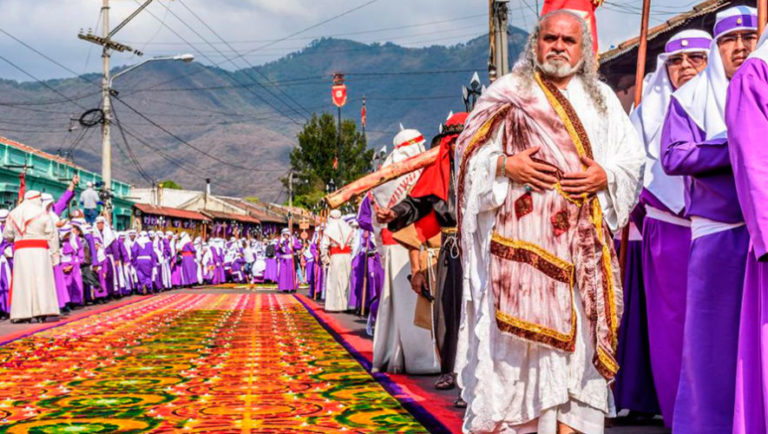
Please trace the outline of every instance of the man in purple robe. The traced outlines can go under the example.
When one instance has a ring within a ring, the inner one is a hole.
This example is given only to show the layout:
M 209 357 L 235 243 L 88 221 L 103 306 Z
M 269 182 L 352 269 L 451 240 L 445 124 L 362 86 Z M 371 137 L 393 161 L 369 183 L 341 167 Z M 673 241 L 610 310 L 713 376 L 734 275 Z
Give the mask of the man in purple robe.
M 84 259 L 83 253 L 80 246 L 79 241 L 72 233 L 72 225 L 66 224 L 59 229 L 59 233 L 61 245 L 61 260 L 60 264 L 64 279 L 65 285 L 69 295 L 72 304 L 80 306 L 84 304 L 84 300 L 83 283 L 80 266 Z
M 137 286 L 136 290 L 143 294 L 149 293 L 153 291 L 154 282 L 153 278 L 156 272 L 156 267 L 158 258 L 152 242 L 147 233 L 142 231 L 139 235 L 132 247 L 132 254 L 133 266 L 137 274 Z
M 118 276 L 116 272 L 116 264 L 119 254 L 116 244 L 117 239 L 111 226 L 102 215 L 96 218 L 95 231 L 99 236 L 103 244 L 102 245 L 105 257 L 103 264 L 102 274 L 104 275 L 104 286 L 111 298 L 120 298 L 120 290 Z
M 618 407 L 651 414 L 660 404 L 666 427 L 671 427 L 680 373 L 686 294 L 686 271 L 691 240 L 690 221 L 684 217 L 685 191 L 683 176 L 668 176 L 663 170 L 659 157 L 662 125 L 673 92 L 692 79 L 707 66 L 707 55 L 713 39 L 707 32 L 699 30 L 685 30 L 674 35 L 666 44 L 664 52 L 657 57 L 657 70 L 645 78 L 642 104 L 629 116 L 644 142 L 647 154 L 643 189 L 638 210 L 638 227 L 642 229 L 640 241 L 642 252 L 641 281 L 646 294 L 632 295 L 633 285 L 625 285 L 625 303 L 637 302 L 646 304 L 641 312 L 642 318 L 634 318 L 635 305 L 626 305 L 620 341 L 624 363 L 617 377 L 617 385 L 614 389 Z M 623 334 L 647 322 L 647 329 L 634 338 Z M 654 383 L 648 380 L 644 354 L 649 353 Z M 650 349 L 640 347 L 646 341 Z
M 667 175 L 685 175 L 685 216 L 691 219 L 692 241 L 689 258 L 686 307 L 680 380 L 675 405 L 673 427 L 674 433 L 728 433 L 732 428 L 738 329 L 743 281 L 749 238 L 738 202 L 729 155 L 724 111 L 728 82 L 755 46 L 757 18 L 755 8 L 737 6 L 718 13 L 714 29 L 714 39 L 706 69 L 673 94 L 662 132 L 660 160 Z
M 278 275 L 278 290 L 282 292 L 296 292 L 297 288 L 297 284 L 294 257 L 294 251 L 301 248 L 301 244 L 299 240 L 295 239 L 291 234 L 289 228 L 284 228 L 281 233 L 281 238 L 277 250 L 278 266 L 279 270 Z
M 750 248 L 748 253 L 743 293 L 739 335 L 733 434 L 768 433 L 768 358 L 765 353 L 768 349 L 768 309 L 764 308 L 768 298 L 768 149 L 766 142 L 768 136 L 768 31 L 764 31 L 757 48 L 734 76 L 729 85 L 726 109 L 726 122 L 728 129 L 729 151 L 740 205 L 750 238 Z

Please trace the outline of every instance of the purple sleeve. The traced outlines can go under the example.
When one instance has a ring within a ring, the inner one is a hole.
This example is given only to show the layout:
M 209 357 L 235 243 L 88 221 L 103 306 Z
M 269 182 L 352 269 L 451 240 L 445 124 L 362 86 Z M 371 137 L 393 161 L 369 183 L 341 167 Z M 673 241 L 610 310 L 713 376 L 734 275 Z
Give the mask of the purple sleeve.
M 58 200 L 52 207 L 53 212 L 60 216 L 63 212 L 67 208 L 69 203 L 74 196 L 74 192 L 68 189 L 61 195 L 61 196 Z
M 719 139 L 703 140 L 704 134 L 696 124 L 690 119 L 677 101 L 673 98 L 670 104 L 663 128 L 661 142 L 661 161 L 665 172 L 669 175 L 697 175 L 716 170 L 730 167 L 730 161 L 726 139 Z
M 122 261 L 127 262 L 130 258 L 130 256 L 124 243 L 119 241 L 118 242 L 118 246 L 120 254 L 120 257 Z
M 99 265 L 98 258 L 94 240 L 92 235 L 87 235 L 86 238 L 87 243 L 88 241 L 90 251 L 91 253 L 91 265 Z
M 734 176 L 740 205 L 756 254 L 761 261 L 768 261 L 768 152 L 766 142 L 768 135 L 768 65 L 760 59 L 750 59 L 742 66 L 729 84 L 726 112 L 726 122 L 728 126 L 729 149 L 733 165 Z
M 134 243 L 131 249 L 131 256 L 133 265 L 136 265 L 136 259 L 139 254 L 139 247 L 138 243 Z
M 78 247 L 77 252 L 78 263 L 81 264 L 84 262 L 85 256 L 84 248 L 80 239 L 78 239 L 77 242 Z

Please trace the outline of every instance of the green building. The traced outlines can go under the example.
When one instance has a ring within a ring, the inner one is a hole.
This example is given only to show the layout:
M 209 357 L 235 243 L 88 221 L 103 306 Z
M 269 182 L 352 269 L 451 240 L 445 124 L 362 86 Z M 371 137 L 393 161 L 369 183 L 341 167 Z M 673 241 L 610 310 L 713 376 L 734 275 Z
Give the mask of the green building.
M 15 206 L 17 202 L 20 184 L 20 174 L 26 169 L 25 181 L 27 190 L 36 190 L 52 194 L 56 199 L 65 191 L 70 181 L 75 174 L 80 174 L 80 184 L 76 190 L 77 196 L 72 202 L 72 207 L 79 207 L 79 192 L 85 189 L 87 182 L 101 182 L 101 176 L 86 170 L 65 159 L 0 136 L 0 206 L 9 209 Z M 113 222 L 118 230 L 127 229 L 131 223 L 133 202 L 128 199 L 131 189 L 129 184 L 112 180 L 113 200 Z

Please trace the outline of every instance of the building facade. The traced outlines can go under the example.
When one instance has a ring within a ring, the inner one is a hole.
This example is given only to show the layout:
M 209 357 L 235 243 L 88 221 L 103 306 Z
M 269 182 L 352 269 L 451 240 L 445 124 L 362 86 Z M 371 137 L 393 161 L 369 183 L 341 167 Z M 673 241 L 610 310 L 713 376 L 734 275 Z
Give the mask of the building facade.
M 9 139 L 0 136 L 0 206 L 9 209 L 16 206 L 19 194 L 21 173 L 25 173 L 25 184 L 27 190 L 38 190 L 42 192 L 49 193 L 55 198 L 59 197 L 66 189 L 75 174 L 80 174 L 80 183 L 77 189 L 77 200 L 81 191 L 85 189 L 87 182 L 101 182 L 101 176 L 76 165 L 70 161 Z M 129 184 L 113 180 L 112 184 L 113 200 L 113 221 L 116 227 L 120 230 L 128 228 L 131 223 L 133 202 L 128 199 L 131 193 L 131 188 Z M 78 207 L 77 201 L 73 201 L 71 206 Z

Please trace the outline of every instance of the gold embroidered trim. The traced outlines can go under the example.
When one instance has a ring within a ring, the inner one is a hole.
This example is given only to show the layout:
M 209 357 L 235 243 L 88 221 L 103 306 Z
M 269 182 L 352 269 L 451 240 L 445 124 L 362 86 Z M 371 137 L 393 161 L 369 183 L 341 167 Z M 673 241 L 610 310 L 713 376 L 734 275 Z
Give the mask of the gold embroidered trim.
M 571 298 L 572 305 L 571 318 L 571 330 L 567 333 L 563 333 L 553 329 L 534 323 L 524 321 L 497 310 L 495 315 L 500 331 L 512 334 L 531 341 L 546 344 L 555 348 L 567 351 L 574 351 L 575 347 L 576 325 L 576 313 L 573 307 L 573 298 Z
M 492 243 L 496 243 L 507 248 L 527 251 L 537 256 L 537 258 L 545 261 L 556 267 L 562 272 L 562 276 L 555 276 L 545 270 L 543 270 L 539 263 L 527 263 L 542 272 L 555 279 L 569 284 L 573 287 L 575 265 L 559 257 L 539 246 L 529 242 L 511 239 L 504 237 L 496 232 L 492 232 Z
M 444 227 L 440 229 L 443 234 L 448 234 L 448 235 L 452 234 L 456 234 L 458 230 L 456 227 Z
M 588 198 L 584 194 L 584 200 L 590 200 L 592 222 L 596 230 L 601 247 L 601 265 L 603 273 L 603 283 L 606 300 L 605 300 L 611 345 L 614 354 L 618 347 L 618 318 L 615 306 L 615 285 L 611 260 L 611 251 L 608 243 L 611 241 L 605 238 L 603 230 L 603 214 L 598 199 L 593 196 Z M 580 156 L 585 156 L 589 158 L 594 158 L 588 136 L 585 130 L 573 108 L 567 100 L 552 84 L 541 79 L 540 74 L 536 73 L 535 78 L 552 107 L 563 122 Z M 558 191 L 570 200 L 567 195 L 558 188 Z M 598 357 L 603 364 L 607 364 L 602 358 Z

